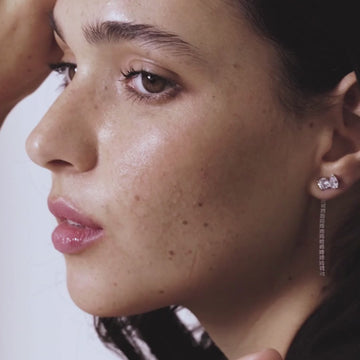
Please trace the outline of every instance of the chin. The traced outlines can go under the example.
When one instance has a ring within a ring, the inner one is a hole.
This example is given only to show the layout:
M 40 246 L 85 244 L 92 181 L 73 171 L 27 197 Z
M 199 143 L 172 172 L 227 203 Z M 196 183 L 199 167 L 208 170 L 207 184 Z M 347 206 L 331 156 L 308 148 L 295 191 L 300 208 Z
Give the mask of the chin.
M 85 312 L 91 315 L 101 317 L 117 317 L 137 315 L 155 310 L 164 307 L 168 306 L 171 304 L 160 302 L 156 303 L 152 302 L 147 302 L 145 304 L 143 300 L 141 303 L 132 302 L 122 303 L 119 301 L 115 302 L 107 301 L 109 299 L 96 299 L 92 297 L 88 297 L 83 295 L 80 295 L 73 291 L 69 290 L 70 295 L 72 299 L 76 306 Z
M 128 316 L 141 313 L 147 310 L 143 306 L 135 305 L 131 298 L 123 299 L 116 295 L 108 292 L 104 293 L 97 289 L 90 287 L 79 286 L 68 280 L 67 286 L 71 298 L 77 307 L 89 314 L 102 317 L 113 317 Z
M 86 281 L 68 272 L 67 277 L 67 285 L 70 296 L 77 307 L 85 312 L 95 316 L 104 317 L 115 317 L 135 315 L 145 313 L 163 307 L 169 306 L 173 303 L 169 297 L 165 292 L 156 291 L 150 288 L 146 289 L 135 286 L 131 286 L 134 284 L 126 284 L 129 286 L 118 286 L 114 287 L 114 284 L 97 283 L 93 278 L 92 281 Z

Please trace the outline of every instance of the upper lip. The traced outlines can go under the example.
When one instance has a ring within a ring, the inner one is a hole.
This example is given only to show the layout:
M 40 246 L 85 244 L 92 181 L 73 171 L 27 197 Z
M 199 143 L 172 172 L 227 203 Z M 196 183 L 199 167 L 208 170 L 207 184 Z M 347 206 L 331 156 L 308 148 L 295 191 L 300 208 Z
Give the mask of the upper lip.
M 48 201 L 48 205 L 50 212 L 61 222 L 65 222 L 63 221 L 69 220 L 85 227 L 95 229 L 103 229 L 99 225 L 95 223 L 92 219 L 87 216 L 79 211 L 74 205 L 62 198 L 53 199 L 49 198 Z

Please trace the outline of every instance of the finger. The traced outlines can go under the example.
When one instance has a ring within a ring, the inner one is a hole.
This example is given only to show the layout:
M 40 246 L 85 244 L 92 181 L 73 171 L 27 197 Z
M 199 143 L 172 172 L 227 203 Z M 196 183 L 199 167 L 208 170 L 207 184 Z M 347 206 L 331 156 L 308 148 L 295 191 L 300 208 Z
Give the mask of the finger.
M 282 360 L 282 358 L 280 354 L 275 350 L 271 349 L 268 349 L 261 352 L 254 354 L 247 355 L 237 360 Z

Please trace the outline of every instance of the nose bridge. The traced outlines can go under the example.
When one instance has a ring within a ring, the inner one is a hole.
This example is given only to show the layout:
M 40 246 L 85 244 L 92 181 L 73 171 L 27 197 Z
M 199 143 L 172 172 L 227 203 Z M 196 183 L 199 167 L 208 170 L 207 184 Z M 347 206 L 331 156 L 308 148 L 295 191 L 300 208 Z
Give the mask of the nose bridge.
M 96 166 L 97 160 L 97 138 L 94 117 L 94 109 L 90 109 L 91 101 L 90 94 L 86 95 L 79 90 L 73 89 L 74 90 L 64 92 L 57 100 L 37 126 L 28 137 L 26 144 L 27 153 L 35 163 L 52 171 L 59 171 L 65 168 L 80 172 L 84 172 L 89 171 Z

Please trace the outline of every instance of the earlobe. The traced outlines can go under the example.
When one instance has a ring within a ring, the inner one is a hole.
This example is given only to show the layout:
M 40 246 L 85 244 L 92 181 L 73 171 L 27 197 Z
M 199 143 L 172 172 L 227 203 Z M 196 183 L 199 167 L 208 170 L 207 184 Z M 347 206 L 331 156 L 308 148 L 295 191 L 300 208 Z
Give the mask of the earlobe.
M 335 102 L 332 108 L 331 113 L 334 120 L 331 125 L 327 124 L 327 136 L 323 136 L 327 144 L 323 146 L 324 150 L 317 171 L 317 177 L 311 180 L 309 190 L 311 195 L 321 200 L 328 200 L 334 198 L 350 189 L 356 183 L 360 180 L 360 88 L 354 72 L 345 76 L 331 95 Z M 331 138 L 329 147 L 329 126 L 331 126 Z

